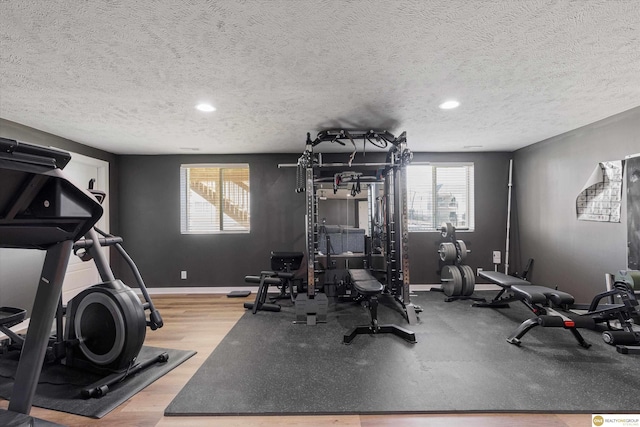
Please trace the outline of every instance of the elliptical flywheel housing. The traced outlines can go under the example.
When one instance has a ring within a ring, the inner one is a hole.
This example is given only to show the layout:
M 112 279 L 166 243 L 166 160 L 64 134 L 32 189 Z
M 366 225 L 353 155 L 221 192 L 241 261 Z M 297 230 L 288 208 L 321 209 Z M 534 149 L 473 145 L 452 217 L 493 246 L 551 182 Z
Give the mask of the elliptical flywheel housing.
M 121 281 L 116 279 L 89 287 L 70 300 L 67 306 L 67 318 L 65 330 L 65 339 L 77 344 L 68 349 L 65 364 L 69 366 L 80 367 L 87 364 L 111 371 L 119 371 L 128 369 L 135 360 L 144 342 L 146 331 L 146 321 L 144 309 L 137 295 Z

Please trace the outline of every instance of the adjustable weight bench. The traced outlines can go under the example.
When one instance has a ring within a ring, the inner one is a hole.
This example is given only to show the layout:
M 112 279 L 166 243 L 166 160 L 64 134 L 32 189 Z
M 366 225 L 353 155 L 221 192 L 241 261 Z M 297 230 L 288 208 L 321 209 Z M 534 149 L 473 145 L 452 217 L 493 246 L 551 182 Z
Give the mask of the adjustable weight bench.
M 476 307 L 483 307 L 504 308 L 509 307 L 509 302 L 520 301 L 532 311 L 537 317 L 525 320 L 507 340 L 510 344 L 521 345 L 520 340 L 528 331 L 537 326 L 546 327 L 561 327 L 570 331 L 582 347 L 588 348 L 592 345 L 588 344 L 579 332 L 578 328 L 595 329 L 595 320 L 588 316 L 580 316 L 570 317 L 554 309 L 553 306 L 566 308 L 574 303 L 574 297 L 567 293 L 551 288 L 531 284 L 530 282 L 495 271 L 480 271 L 479 275 L 502 288 L 496 296 L 489 302 L 472 304 Z
M 371 319 L 371 324 L 366 326 L 358 326 L 352 329 L 350 333 L 344 335 L 343 340 L 343 344 L 350 344 L 355 337 L 360 334 L 371 334 L 390 333 L 400 337 L 411 343 L 416 343 L 415 333 L 399 326 L 391 324 L 385 325 L 379 325 L 377 317 L 378 297 L 384 290 L 384 286 L 366 269 L 349 269 L 348 274 L 354 289 L 357 293 L 364 301 L 370 313 Z

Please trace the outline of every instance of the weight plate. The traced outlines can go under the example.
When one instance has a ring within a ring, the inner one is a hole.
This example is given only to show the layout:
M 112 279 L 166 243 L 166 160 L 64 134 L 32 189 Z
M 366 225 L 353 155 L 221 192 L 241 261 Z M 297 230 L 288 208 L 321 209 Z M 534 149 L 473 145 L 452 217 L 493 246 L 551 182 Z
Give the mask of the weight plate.
M 440 244 L 439 249 L 440 259 L 444 262 L 451 262 L 455 261 L 456 257 L 456 248 L 454 244 L 449 242 L 445 242 Z
M 461 240 L 456 240 L 456 252 L 457 252 L 456 256 L 458 263 L 462 263 L 466 260 L 467 256 L 467 248 L 465 243 Z
M 463 282 L 462 275 L 459 270 L 457 266 L 448 265 L 443 267 L 441 274 L 442 288 L 445 295 L 450 296 L 460 296 L 462 291 Z
M 451 223 L 447 222 L 443 222 L 441 225 L 441 229 L 440 229 L 442 237 L 445 238 L 454 234 L 455 229 Z
M 458 267 L 461 269 L 463 276 L 463 286 L 461 291 L 463 296 L 470 296 L 473 294 L 475 285 L 475 277 L 473 271 L 471 267 L 467 265 L 462 265 Z
M 454 285 L 453 296 L 458 296 L 462 294 L 463 278 L 460 269 L 456 267 L 458 266 L 452 266 L 454 267 L 452 270 L 454 281 Z

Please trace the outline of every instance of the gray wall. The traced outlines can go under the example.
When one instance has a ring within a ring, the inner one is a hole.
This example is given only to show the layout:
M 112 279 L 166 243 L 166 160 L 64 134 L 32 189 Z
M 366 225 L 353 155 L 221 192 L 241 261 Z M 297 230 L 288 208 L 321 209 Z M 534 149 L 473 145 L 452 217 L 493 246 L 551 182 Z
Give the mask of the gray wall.
M 125 240 L 125 247 L 136 262 L 149 287 L 174 287 L 178 286 L 199 287 L 243 285 L 245 275 L 256 274 L 270 267 L 269 257 L 270 251 L 304 251 L 304 230 L 305 196 L 295 193 L 295 168 L 277 168 L 278 163 L 296 163 L 298 155 L 263 155 L 128 156 L 122 156 L 120 164 L 120 210 L 121 234 Z M 180 203 L 179 174 L 180 165 L 190 163 L 235 163 L 250 164 L 251 206 L 251 232 L 246 234 L 181 235 L 180 230 Z M 187 271 L 187 280 L 180 280 L 181 270 Z M 126 283 L 130 275 L 122 270 L 122 275 Z
M 626 200 L 623 205 L 621 223 L 605 223 L 577 221 L 575 203 L 578 194 L 598 163 L 602 161 L 622 159 L 627 155 L 640 152 L 640 107 L 631 110 L 519 150 L 514 155 L 514 182 L 517 199 L 517 219 L 519 230 L 520 259 L 534 258 L 535 262 L 532 278 L 534 282 L 559 288 L 573 294 L 579 302 L 589 302 L 595 294 L 605 289 L 604 274 L 626 268 L 627 258 Z
M 243 285 L 243 276 L 268 267 L 270 250 L 304 250 L 304 195 L 294 193 L 295 168 L 277 169 L 277 163 L 295 163 L 299 154 L 235 156 L 118 156 L 89 148 L 68 140 L 0 119 L 0 136 L 66 149 L 109 161 L 111 176 L 111 229 L 125 238 L 125 243 L 150 286 L 228 286 Z M 587 301 L 604 287 L 604 273 L 626 268 L 626 204 L 623 208 L 623 222 L 619 224 L 579 222 L 575 219 L 575 198 L 598 161 L 618 159 L 640 150 L 640 107 L 514 152 L 514 192 L 512 222 L 511 272 L 520 271 L 527 258 L 534 258 L 536 262 L 532 277 L 535 282 L 557 286 L 575 295 L 581 301 Z M 252 206 L 252 232 L 244 235 L 181 235 L 179 229 L 179 164 L 199 162 L 245 162 L 251 164 Z M 466 263 L 475 268 L 492 269 L 492 250 L 501 250 L 504 254 L 509 153 L 415 153 L 414 162 L 473 161 L 475 165 L 476 230 L 457 234 L 472 251 Z M 438 260 L 436 251 L 441 240 L 438 233 L 410 233 L 411 283 L 438 283 Z M 6 256 L 0 259 L 0 279 L 14 281 L 17 276 L 9 273 L 19 260 L 9 262 Z M 180 270 L 188 270 L 188 280 L 180 280 Z M 0 303 L 5 303 L 8 294 L 0 289 Z M 122 271 L 125 281 L 132 280 Z
M 260 154 L 228 156 L 202 155 L 180 156 L 122 156 L 120 160 L 120 224 L 126 247 L 138 265 L 149 287 L 199 287 L 244 285 L 244 276 L 269 268 L 269 254 L 271 250 L 290 251 L 305 251 L 304 229 L 305 195 L 295 193 L 295 168 L 277 168 L 278 163 L 296 163 L 299 154 L 279 155 Z M 249 163 L 251 178 L 251 234 L 180 235 L 179 211 L 179 168 L 182 163 L 230 163 L 235 162 Z M 471 161 L 475 162 L 476 208 L 476 232 L 461 233 L 458 237 L 466 241 L 472 252 L 467 263 L 475 267 L 492 268 L 492 250 L 504 250 L 507 199 L 508 153 L 415 153 L 414 161 Z M 437 250 L 441 239 L 439 233 L 410 233 L 411 283 L 439 283 Z M 180 280 L 180 270 L 187 270 L 187 280 Z M 122 272 L 126 282 L 129 274 Z
M 32 306 L 44 258 L 44 251 L 17 249 L 8 249 L 0 248 L 0 306 L 5 305 L 24 308 L 30 311 Z M 73 141 L 15 123 L 4 119 L 0 119 L 0 137 L 46 146 L 50 146 L 78 153 L 100 159 L 109 162 L 110 172 L 110 190 L 112 195 L 118 195 L 118 164 L 116 155 L 79 144 Z M 118 219 L 117 214 L 118 200 L 116 196 L 110 200 L 110 226 L 113 231 L 117 230 Z
M 506 234 L 508 175 L 510 153 L 414 153 L 413 162 L 473 162 L 475 177 L 475 231 L 471 232 L 460 231 L 456 233 L 457 239 L 465 241 L 467 248 L 471 250 L 465 263 L 474 269 L 481 268 L 486 270 L 493 269 L 492 254 L 493 250 L 500 250 L 504 258 Z M 442 239 L 439 233 L 423 232 L 409 234 L 410 278 L 412 284 L 430 284 L 439 283 L 439 277 L 436 272 L 439 268 L 439 261 L 437 251 Z

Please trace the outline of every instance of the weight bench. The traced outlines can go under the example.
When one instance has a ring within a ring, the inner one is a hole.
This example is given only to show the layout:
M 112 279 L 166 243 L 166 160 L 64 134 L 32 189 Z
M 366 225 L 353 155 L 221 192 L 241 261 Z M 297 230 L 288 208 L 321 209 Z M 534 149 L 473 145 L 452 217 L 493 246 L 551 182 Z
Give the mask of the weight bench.
M 275 312 L 279 312 L 281 308 L 280 305 L 273 303 L 267 303 L 266 301 L 269 285 L 283 286 L 294 278 L 295 273 L 282 272 L 278 271 L 262 271 L 260 276 L 251 275 L 245 276 L 245 282 L 250 283 L 258 283 L 259 286 L 254 303 L 246 302 L 244 304 L 244 308 L 251 309 L 253 314 L 256 314 L 258 310 L 262 310 Z
M 570 331 L 582 347 L 588 348 L 592 345 L 587 343 L 579 332 L 578 328 L 595 329 L 595 320 L 588 316 L 582 316 L 570 317 L 554 309 L 553 306 L 566 308 L 574 303 L 574 297 L 567 293 L 551 288 L 531 284 L 530 282 L 495 271 L 480 271 L 478 275 L 503 288 L 490 302 L 472 304 L 476 307 L 483 307 L 504 308 L 509 307 L 509 302 L 520 301 L 538 317 L 528 319 L 521 323 L 514 333 L 507 338 L 508 343 L 520 346 L 522 338 L 528 331 L 537 326 L 546 327 L 561 327 Z
M 377 313 L 378 301 L 377 296 L 383 292 L 384 287 L 367 269 L 348 269 L 348 274 L 354 289 L 357 293 L 364 301 L 370 313 L 371 319 L 371 324 L 366 326 L 358 326 L 352 329 L 350 333 L 344 335 L 343 340 L 343 344 L 350 344 L 357 335 L 362 334 L 371 334 L 390 333 L 400 337 L 411 343 L 416 343 L 415 333 L 399 326 L 391 324 L 385 325 L 378 325 Z

